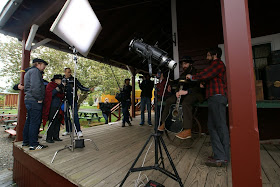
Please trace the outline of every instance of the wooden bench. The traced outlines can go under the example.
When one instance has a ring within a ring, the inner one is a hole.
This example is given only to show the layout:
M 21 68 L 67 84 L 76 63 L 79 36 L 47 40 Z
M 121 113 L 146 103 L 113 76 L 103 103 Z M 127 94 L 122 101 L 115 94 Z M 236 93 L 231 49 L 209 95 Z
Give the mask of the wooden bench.
M 7 129 L 9 130 L 5 130 L 5 132 L 9 133 L 9 138 L 13 137 L 11 136 L 16 136 L 16 130 L 14 129 Z
M 14 129 L 8 129 L 4 131 L 8 133 L 9 133 L 9 138 L 13 137 L 11 136 L 16 136 L 16 125 Z M 42 127 L 41 129 L 40 127 L 39 132 L 43 131 Z
M 280 100 L 264 100 L 260 101 L 257 101 L 256 104 L 257 108 L 280 108 Z M 208 103 L 209 102 L 205 101 L 201 103 L 197 103 L 193 106 L 200 107 L 208 107 Z M 228 105 L 227 106 L 228 108 Z

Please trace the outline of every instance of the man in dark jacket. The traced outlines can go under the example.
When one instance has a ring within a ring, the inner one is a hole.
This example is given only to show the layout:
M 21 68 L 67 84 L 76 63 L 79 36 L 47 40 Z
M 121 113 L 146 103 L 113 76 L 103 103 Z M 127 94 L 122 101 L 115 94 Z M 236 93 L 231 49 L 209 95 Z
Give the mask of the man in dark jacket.
M 43 120 L 43 124 L 47 122 L 49 119 L 49 126 L 47 134 L 46 142 L 50 143 L 54 143 L 54 141 L 62 141 L 59 137 L 59 133 L 61 121 L 63 117 L 62 118 L 63 113 L 59 107 L 61 106 L 62 99 L 64 98 L 64 95 L 62 91 L 62 86 L 61 82 L 62 78 L 62 75 L 58 74 L 56 74 L 51 80 L 51 82 L 47 85 L 43 109 L 43 117 L 42 115 Z
M 49 64 L 47 62 L 41 59 L 35 58 L 33 61 L 33 67 L 28 70 L 24 77 L 24 86 L 25 100 L 25 104 L 27 111 L 27 118 L 24 126 L 23 135 L 23 146 L 28 146 L 29 144 L 29 149 L 32 150 L 37 150 L 42 149 L 47 147 L 48 146 L 40 145 L 38 142 L 38 134 L 42 118 L 42 110 L 43 102 L 45 95 L 45 87 L 43 81 L 41 72 L 44 71 L 45 67 Z
M 200 98 L 202 98 L 201 90 L 199 82 L 196 82 L 186 81 L 183 86 L 183 90 L 179 90 L 179 85 L 177 86 L 176 95 L 174 95 L 170 97 L 166 100 L 166 105 L 163 112 L 162 117 L 162 125 L 158 127 L 159 132 L 160 131 L 164 131 L 165 127 L 165 121 L 169 113 L 169 110 L 171 105 L 176 103 L 178 97 L 181 96 L 183 116 L 183 131 L 182 131 L 175 136 L 180 139 L 184 139 L 191 138 L 192 118 L 193 118 L 192 113 L 192 107 L 195 102 Z M 191 65 L 193 64 L 193 60 L 188 56 L 184 56 L 180 61 L 181 64 L 184 71 L 180 76 L 179 80 L 186 80 L 186 76 L 187 74 L 196 73 L 196 72 L 195 68 Z
M 131 96 L 132 86 L 130 84 L 130 79 L 125 79 L 125 83 L 122 90 L 123 94 L 123 100 L 121 102 L 122 106 L 123 118 L 122 123 L 122 127 L 125 127 L 125 123 L 128 123 L 130 127 L 132 125 L 130 121 L 129 120 L 129 116 L 130 116 L 129 112 L 129 108 L 131 105 Z
M 70 107 L 72 108 L 73 104 L 73 94 L 74 80 L 76 85 L 76 86 L 74 102 L 74 122 L 77 132 L 77 136 L 82 137 L 83 135 L 81 130 L 80 125 L 78 114 L 77 101 L 78 100 L 77 91 L 79 89 L 82 91 L 92 91 L 95 89 L 93 88 L 87 88 L 82 85 L 78 80 L 78 79 L 73 77 L 71 74 L 71 69 L 69 68 L 65 68 L 64 74 L 65 73 L 64 77 L 68 83 L 67 82 L 66 88 L 67 92 L 66 97 L 68 101 Z M 70 131 L 72 131 L 72 125 L 70 124 L 68 124 L 68 118 L 65 113 L 66 130 L 62 135 L 64 136 L 69 134 Z M 70 125 L 70 130 L 69 128 Z
M 152 126 L 151 119 L 151 102 L 153 86 L 153 81 L 150 80 L 150 76 L 151 75 L 147 74 L 143 76 L 143 80 L 140 84 L 140 79 L 139 82 L 139 86 L 142 91 L 141 92 L 141 120 L 140 124 L 141 126 L 144 125 L 145 119 L 145 109 L 147 105 L 148 117 L 148 122 L 149 126 Z

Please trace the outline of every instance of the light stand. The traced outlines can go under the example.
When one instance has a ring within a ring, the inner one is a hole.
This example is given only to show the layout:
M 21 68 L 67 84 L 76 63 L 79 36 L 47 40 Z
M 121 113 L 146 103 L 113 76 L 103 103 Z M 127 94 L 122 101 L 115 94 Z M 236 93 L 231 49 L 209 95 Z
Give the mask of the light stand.
M 156 83 L 156 75 L 155 77 L 154 84 L 155 94 L 154 92 L 155 102 L 155 118 L 154 133 L 150 135 L 150 136 L 146 142 L 138 155 L 127 173 L 122 181 L 120 185 L 120 187 L 122 187 L 124 183 L 130 174 L 130 173 L 134 172 L 150 170 L 152 169 L 157 170 L 161 172 L 179 183 L 180 186 L 183 187 L 183 184 L 170 155 L 168 151 L 164 141 L 161 135 L 162 134 L 158 132 L 159 119 L 157 118 L 158 114 L 158 110 L 157 105 L 158 103 Z M 155 156 L 155 160 L 154 165 L 150 166 L 134 168 L 135 165 L 139 159 L 149 142 L 152 138 L 154 138 L 155 146 L 155 152 L 154 150 Z M 165 167 L 162 153 L 162 149 L 162 145 L 167 156 L 173 170 L 174 174 L 166 170 Z M 150 59 L 151 61 L 151 57 L 149 55 L 148 60 L 150 65 L 151 64 Z M 152 72 L 151 67 L 149 64 L 149 70 L 150 74 Z M 161 168 L 160 164 L 161 165 L 163 166 Z M 149 54 L 151 54 L 150 51 Z M 161 161 L 160 163 L 158 162 Z
M 76 82 L 76 77 L 77 59 L 77 51 L 74 46 L 73 49 L 72 47 L 74 57 L 73 58 L 75 64 L 74 73 L 74 80 L 73 95 L 72 112 L 71 119 L 72 117 L 72 121 L 71 123 L 69 108 L 69 104 L 67 98 L 66 100 L 67 88 L 65 93 L 64 112 L 66 114 L 68 122 L 70 133 L 70 145 L 67 146 L 67 145 L 63 148 L 56 151 L 52 159 L 51 163 L 53 163 L 54 160 L 58 152 L 59 152 L 68 148 L 73 152 L 75 147 L 75 143 L 77 143 L 77 141 L 88 141 L 92 142 L 95 147 L 95 148 L 97 151 L 99 150 L 93 140 L 89 139 L 80 139 L 79 135 L 78 138 L 79 139 L 74 139 L 74 130 L 77 134 L 77 131 L 74 118 L 75 117 L 74 112 L 75 114 L 75 106 Z M 70 128 L 70 123 L 71 125 L 72 128 Z M 65 126 L 67 125 L 65 121 Z

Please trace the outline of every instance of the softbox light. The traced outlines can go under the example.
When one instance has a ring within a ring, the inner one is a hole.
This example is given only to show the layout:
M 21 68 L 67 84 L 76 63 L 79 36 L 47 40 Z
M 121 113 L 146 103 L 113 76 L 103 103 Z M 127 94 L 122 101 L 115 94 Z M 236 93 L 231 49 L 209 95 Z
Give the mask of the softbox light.
M 67 43 L 72 47 L 74 47 L 78 52 L 84 56 L 87 56 L 89 52 L 97 37 L 101 31 L 102 27 L 91 6 L 87 0 L 67 0 L 56 19 L 49 30 L 55 34 Z

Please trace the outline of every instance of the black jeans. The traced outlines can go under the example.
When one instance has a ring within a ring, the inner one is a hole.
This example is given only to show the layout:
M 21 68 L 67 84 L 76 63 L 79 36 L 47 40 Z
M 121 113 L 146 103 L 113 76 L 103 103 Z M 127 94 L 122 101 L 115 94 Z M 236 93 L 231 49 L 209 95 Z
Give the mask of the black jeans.
M 49 125 L 52 120 L 53 119 L 53 121 L 51 125 L 48 130 L 47 135 L 47 140 L 49 140 L 58 139 L 59 137 L 60 124 L 61 116 L 59 113 L 59 110 L 55 118 L 54 119 L 53 118 L 55 114 L 57 110 L 57 107 L 52 107 L 50 108 L 49 117 Z
M 129 119 L 130 114 L 129 113 L 129 108 L 131 104 L 131 102 L 129 101 L 125 101 L 120 104 L 122 104 L 122 108 L 123 118 L 122 123 L 126 123 L 125 122 L 129 123 L 130 122 Z

